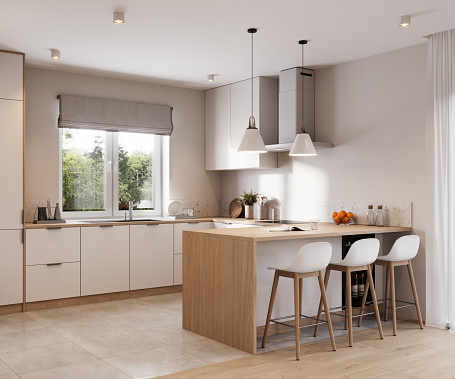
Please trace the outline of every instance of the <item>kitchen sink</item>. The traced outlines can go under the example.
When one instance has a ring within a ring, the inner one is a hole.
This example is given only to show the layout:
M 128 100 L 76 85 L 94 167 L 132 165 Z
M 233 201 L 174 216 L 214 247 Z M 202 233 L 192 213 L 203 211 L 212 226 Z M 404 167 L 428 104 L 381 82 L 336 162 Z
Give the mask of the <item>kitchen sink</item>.
M 149 219 L 138 219 L 128 220 L 130 219 L 124 220 L 126 219 L 122 219 L 114 220 L 111 219 L 107 220 L 94 220 L 80 221 L 83 223 L 122 223 L 129 222 L 127 223 L 134 222 L 144 222 L 157 221 L 161 221 L 163 220 Z

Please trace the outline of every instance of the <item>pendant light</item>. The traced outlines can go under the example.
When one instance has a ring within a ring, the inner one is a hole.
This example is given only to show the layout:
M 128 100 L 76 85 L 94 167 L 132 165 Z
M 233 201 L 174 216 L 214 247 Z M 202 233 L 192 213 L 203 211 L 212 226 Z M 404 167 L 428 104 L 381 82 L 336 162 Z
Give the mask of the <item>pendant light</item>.
M 307 44 L 307 40 L 300 40 L 298 44 L 302 45 L 302 70 L 301 74 L 302 88 L 302 119 L 301 132 L 297 134 L 289 154 L 291 156 L 316 156 L 317 154 L 309 134 L 305 131 L 304 114 L 304 78 L 305 74 L 303 70 L 304 70 L 304 45 Z
M 256 127 L 255 123 L 255 119 L 253 115 L 253 34 L 257 32 L 257 29 L 251 28 L 246 31 L 251 34 L 252 40 L 251 45 L 252 49 L 251 82 L 251 115 L 249 119 L 249 125 L 245 132 L 238 149 L 238 152 L 243 152 L 266 153 L 267 151 L 265 145 L 259 131 Z

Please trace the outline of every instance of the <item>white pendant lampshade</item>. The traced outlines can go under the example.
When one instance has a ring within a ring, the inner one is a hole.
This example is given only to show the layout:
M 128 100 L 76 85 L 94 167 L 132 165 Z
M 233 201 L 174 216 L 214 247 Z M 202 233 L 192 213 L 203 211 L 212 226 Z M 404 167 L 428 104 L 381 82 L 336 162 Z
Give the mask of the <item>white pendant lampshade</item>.
M 254 125 L 254 117 L 252 121 L 254 126 L 251 126 L 251 117 L 250 120 L 250 126 L 246 129 L 238 149 L 238 152 L 245 152 L 266 153 L 267 151 L 265 145 L 258 129 Z
M 253 115 L 253 56 L 253 36 L 258 30 L 254 28 L 251 28 L 246 31 L 251 34 L 252 38 L 251 48 L 252 57 L 251 64 L 251 115 L 249 119 L 249 125 L 245 132 L 237 151 L 239 152 L 262 153 L 267 153 L 267 151 L 261 135 L 255 124 L 255 119 Z
M 302 132 L 297 134 L 296 138 L 292 146 L 291 150 L 289 154 L 291 156 L 316 156 L 317 154 L 313 144 L 310 137 L 308 133 Z

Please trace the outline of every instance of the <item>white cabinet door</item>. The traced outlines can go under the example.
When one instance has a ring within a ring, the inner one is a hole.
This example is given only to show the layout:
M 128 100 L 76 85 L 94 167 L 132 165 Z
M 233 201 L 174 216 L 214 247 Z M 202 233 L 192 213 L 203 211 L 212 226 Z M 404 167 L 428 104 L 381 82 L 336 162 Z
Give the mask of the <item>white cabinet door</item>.
M 0 163 L 0 175 L 1 179 L 0 192 L 0 197 L 3 201 L 0 222 L 0 229 L 22 229 L 23 191 L 23 101 L 6 100 L 0 99 Z M 0 80 L 0 89 L 4 86 Z
M 230 128 L 230 85 L 209 90 L 205 92 L 205 166 L 206 170 L 223 170 L 229 168 Z
M 196 230 L 209 229 L 213 228 L 213 222 L 194 222 L 190 223 L 174 223 L 174 254 L 182 254 L 182 230 Z
M 81 227 L 81 296 L 96 294 L 116 292 L 129 290 L 129 226 L 123 226 L 99 227 Z
M 182 278 L 182 259 L 183 255 L 181 254 L 177 254 L 179 255 L 174 255 L 174 285 L 181 285 L 183 281 Z
M 173 224 L 150 224 L 146 225 L 130 225 L 130 290 L 168 286 L 173 285 Z
M 0 99 L 23 100 L 23 55 L 19 54 L 0 52 Z
M 76 227 L 66 228 L 30 229 L 26 230 L 26 265 L 32 265 L 56 263 L 71 262 L 80 262 L 80 228 Z
M 30 302 L 57 299 L 80 296 L 80 262 L 67 263 L 29 266 L 26 267 L 26 301 Z
M 18 304 L 23 302 L 23 255 L 22 232 L 21 230 L 0 230 L 0 305 Z

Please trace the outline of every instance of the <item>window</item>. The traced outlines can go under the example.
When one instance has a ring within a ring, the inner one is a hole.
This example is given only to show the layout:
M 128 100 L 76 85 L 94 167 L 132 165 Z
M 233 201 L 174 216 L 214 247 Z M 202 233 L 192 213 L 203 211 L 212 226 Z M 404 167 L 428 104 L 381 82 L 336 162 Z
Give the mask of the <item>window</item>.
M 100 217 L 123 216 L 129 208 L 129 200 L 134 202 L 134 216 L 147 215 L 161 215 L 161 146 L 163 137 L 155 135 L 139 133 L 109 132 L 96 130 L 74 129 L 61 128 L 60 133 L 60 173 L 60 189 L 62 209 L 66 218 L 85 217 Z

